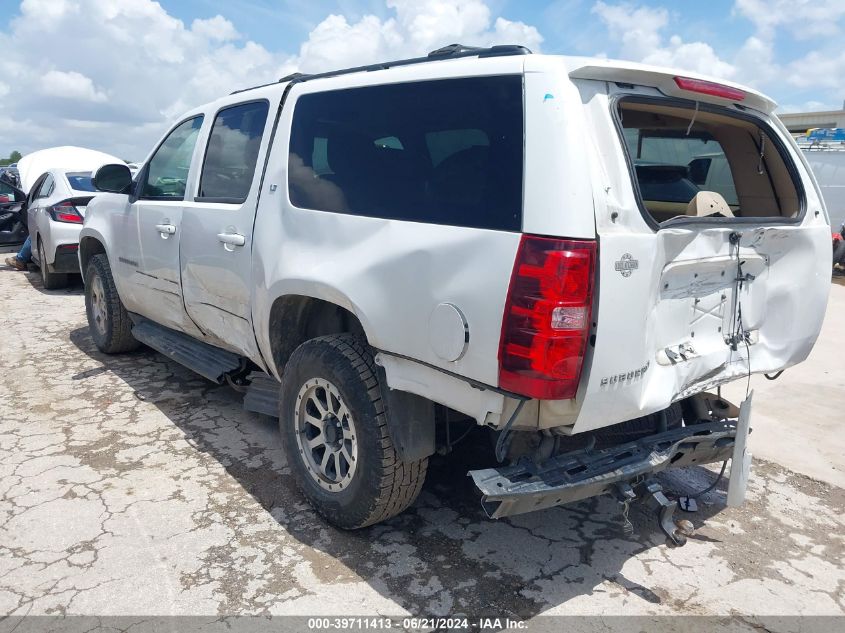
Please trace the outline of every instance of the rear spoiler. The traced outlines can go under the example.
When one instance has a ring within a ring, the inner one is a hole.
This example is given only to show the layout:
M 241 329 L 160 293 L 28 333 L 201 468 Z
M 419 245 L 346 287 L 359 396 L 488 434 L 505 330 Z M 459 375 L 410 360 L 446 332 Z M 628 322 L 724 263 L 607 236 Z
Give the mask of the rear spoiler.
M 571 69 L 568 75 L 574 79 L 589 79 L 655 87 L 666 95 L 722 105 L 734 103 L 770 114 L 777 107 L 777 103 L 756 90 L 737 84 L 694 73 L 634 63 L 584 59 L 584 65 L 571 64 L 574 60 L 570 59 Z M 705 82 L 716 87 L 724 87 L 727 94 L 739 92 L 743 94 L 741 99 L 718 96 L 681 88 L 675 78 L 690 80 L 694 83 Z

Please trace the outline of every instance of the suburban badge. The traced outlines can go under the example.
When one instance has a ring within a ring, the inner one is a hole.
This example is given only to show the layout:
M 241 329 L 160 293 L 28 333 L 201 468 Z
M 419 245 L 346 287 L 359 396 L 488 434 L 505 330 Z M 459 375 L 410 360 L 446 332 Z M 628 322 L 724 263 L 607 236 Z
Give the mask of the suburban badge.
M 639 268 L 639 264 L 638 260 L 634 259 L 630 253 L 624 253 L 620 260 L 615 262 L 615 270 L 621 273 L 623 277 L 630 277 L 633 271 Z

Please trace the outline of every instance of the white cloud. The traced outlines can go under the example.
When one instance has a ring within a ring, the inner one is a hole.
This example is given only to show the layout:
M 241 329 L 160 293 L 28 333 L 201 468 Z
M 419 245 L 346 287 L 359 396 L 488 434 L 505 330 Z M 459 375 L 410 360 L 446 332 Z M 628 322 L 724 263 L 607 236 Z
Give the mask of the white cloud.
M 744 78 L 753 85 L 761 87 L 768 86 L 781 89 L 786 85 L 802 90 L 811 90 L 815 96 L 802 104 L 783 106 L 784 110 L 820 110 L 834 107 L 834 100 L 844 97 L 842 78 L 845 74 L 845 56 L 839 43 L 843 34 L 842 21 L 845 16 L 845 0 L 735 0 L 733 14 L 746 18 L 754 25 L 755 34 L 747 39 L 737 56 Z M 797 59 L 781 64 L 775 60 L 774 48 L 783 33 L 798 40 L 811 41 L 816 46 Z
M 65 71 L 50 70 L 40 78 L 40 93 L 48 97 L 55 97 L 61 99 L 73 99 L 98 103 L 107 101 L 106 94 L 96 89 L 92 79 L 76 71 Z
M 786 104 L 782 105 L 777 108 L 777 113 L 794 113 L 831 111 L 842 109 L 842 103 L 831 103 L 814 100 L 810 100 L 805 102 L 796 104 Z
M 496 15 L 490 7 L 505 5 L 501 0 L 386 0 L 378 15 L 328 15 L 318 22 L 302 43 L 290 43 L 288 50 L 270 50 L 240 34 L 231 20 L 219 15 L 198 18 L 187 24 L 171 15 L 154 0 L 20 0 L 19 13 L 0 34 L 0 95 L 0 138 L 24 151 L 60 144 L 86 145 L 128 158 L 141 159 L 174 118 L 190 108 L 236 89 L 273 81 L 295 70 L 312 72 L 420 55 L 454 41 L 470 45 L 523 44 L 536 51 L 544 42 L 537 27 Z M 843 98 L 841 77 L 845 76 L 845 55 L 837 47 L 845 10 L 845 0 L 735 0 L 733 14 L 754 31 L 730 54 L 699 38 L 684 39 L 675 27 L 681 25 L 676 11 L 629 1 L 602 0 L 593 3 L 594 20 L 582 30 L 590 35 L 576 47 L 580 53 L 603 54 L 697 71 L 754 85 L 770 92 L 786 90 L 792 103 L 836 103 Z M 825 35 L 828 51 L 816 44 L 792 62 L 775 56 L 781 32 L 797 38 L 810 34 Z M 565 17 L 580 0 L 559 0 L 554 5 Z
M 498 17 L 492 24 L 489 7 L 481 0 L 387 0 L 387 6 L 395 11 L 395 16 L 383 20 L 373 15 L 366 15 L 351 24 L 343 15 L 331 15 L 318 24 L 301 47 L 299 57 L 294 62 L 302 71 L 315 72 L 345 66 L 361 65 L 377 61 L 422 55 L 446 44 L 457 42 L 468 45 L 521 44 L 538 51 L 543 39 L 536 27 Z
M 684 42 L 678 35 L 672 35 L 665 47 L 658 48 L 642 59 L 644 63 L 682 68 L 726 79 L 732 79 L 736 74 L 736 67 L 732 64 L 721 59 L 710 45 L 701 41 L 691 42 Z
M 840 96 L 845 96 L 842 92 L 845 87 L 845 52 L 841 48 L 835 52 L 829 51 L 812 51 L 800 58 L 792 61 L 786 68 L 786 80 L 791 84 L 799 88 L 824 87 L 840 91 Z
M 668 11 L 664 8 L 637 7 L 628 3 L 614 5 L 600 1 L 595 3 L 592 10 L 605 24 L 610 34 L 612 40 L 618 42 L 621 54 L 633 60 L 640 61 L 660 48 L 662 37 L 660 32 L 668 23 Z
M 704 41 L 684 41 L 680 35 L 669 33 L 677 21 L 667 9 L 642 6 L 623 1 L 615 4 L 600 0 L 593 5 L 592 11 L 604 23 L 612 42 L 617 43 L 617 55 L 635 61 L 696 71 L 722 78 L 738 81 L 769 93 L 782 93 L 790 90 L 812 90 L 814 94 L 804 96 L 804 105 L 831 103 L 845 95 L 841 94 L 845 72 L 845 54 L 838 45 L 842 32 L 840 23 L 845 15 L 845 0 L 736 0 L 731 14 L 750 21 L 754 31 L 737 48 L 728 54 Z M 796 39 L 814 37 L 818 47 L 789 62 L 779 62 L 775 52 L 783 32 Z
M 686 42 L 678 35 L 671 35 L 666 41 L 663 32 L 669 24 L 670 13 L 664 8 L 655 8 L 634 5 L 629 3 L 611 4 L 600 1 L 594 4 L 592 11 L 605 23 L 612 40 L 619 42 L 619 54 L 624 58 L 649 64 L 674 67 L 729 79 L 736 75 L 736 66 L 722 59 L 709 44 L 700 41 Z
M 191 30 L 194 34 L 212 41 L 218 41 L 220 42 L 239 39 L 240 35 L 231 22 L 220 15 L 207 19 L 195 19 L 192 23 Z
M 771 39 L 778 28 L 788 29 L 796 37 L 806 39 L 821 37 L 830 37 L 841 33 L 841 28 L 837 23 L 845 14 L 845 2 L 841 0 L 736 0 L 733 10 L 734 14 L 740 15 L 748 19 L 755 25 L 759 36 Z
M 16 97 L 0 100 L 0 138 L 25 152 L 47 146 L 68 144 L 92 147 L 130 159 L 141 159 L 173 119 L 188 109 L 240 88 L 270 82 L 295 70 L 310 72 L 418 55 L 452 42 L 482 45 L 519 42 L 537 50 L 543 40 L 535 27 L 493 15 L 485 0 L 387 0 L 383 16 L 364 15 L 353 21 L 341 15 L 329 15 L 314 28 L 302 45 L 287 51 L 272 51 L 241 36 L 232 22 L 219 15 L 195 19 L 188 26 L 153 0 L 21 0 L 19 14 L 0 35 L 0 75 Z M 75 34 L 69 46 L 68 33 Z

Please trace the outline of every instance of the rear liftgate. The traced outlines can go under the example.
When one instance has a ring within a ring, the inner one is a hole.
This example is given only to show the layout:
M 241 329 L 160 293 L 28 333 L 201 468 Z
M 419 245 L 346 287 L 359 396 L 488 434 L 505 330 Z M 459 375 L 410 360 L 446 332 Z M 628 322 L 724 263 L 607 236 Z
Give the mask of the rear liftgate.
M 640 500 L 656 512 L 659 526 L 673 545 L 683 545 L 692 533 L 692 524 L 685 520 L 676 521 L 673 516 L 677 503 L 668 499 L 653 475 L 670 468 L 733 460 L 730 487 L 734 491 L 731 505 L 740 505 L 747 481 L 750 456 L 745 449 L 751 400 L 750 396 L 742 405 L 738 418 L 692 425 L 660 433 L 635 441 L 603 449 L 586 448 L 557 456 L 539 464 L 525 457 L 511 466 L 470 471 L 470 475 L 483 495 L 482 506 L 490 518 L 501 518 L 569 503 L 604 494 L 610 494 L 626 507 L 631 501 Z

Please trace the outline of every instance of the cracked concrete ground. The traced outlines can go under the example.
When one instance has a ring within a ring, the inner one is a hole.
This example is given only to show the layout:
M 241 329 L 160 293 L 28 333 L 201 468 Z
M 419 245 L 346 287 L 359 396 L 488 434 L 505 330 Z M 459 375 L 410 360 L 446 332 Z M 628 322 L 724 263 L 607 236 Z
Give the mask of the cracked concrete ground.
M 280 448 L 274 421 L 242 411 L 236 392 L 209 383 L 150 350 L 110 358 L 96 351 L 87 331 L 81 287 L 44 292 L 36 274 L 0 271 L 0 614 L 190 615 L 259 614 L 421 614 L 491 613 L 529 618 L 550 614 L 842 615 L 845 610 L 845 495 L 840 487 L 808 478 L 772 462 L 756 461 L 746 506 L 738 510 L 724 507 L 724 485 L 705 497 L 693 519 L 698 531 L 685 548 L 668 549 L 651 516 L 632 506 L 633 534 L 625 534 L 617 505 L 607 498 L 500 521 L 486 520 L 465 471 L 477 455 L 470 445 L 449 458 L 433 460 L 423 494 L 409 511 L 385 524 L 352 533 L 341 532 L 321 522 L 296 490 Z M 662 478 L 669 490 L 702 489 L 714 479 L 712 471 L 697 468 Z M 809 391 L 800 396 L 817 404 L 826 394 Z M 794 441 L 793 451 L 803 451 L 802 441 Z M 828 412 L 842 420 L 842 409 Z

